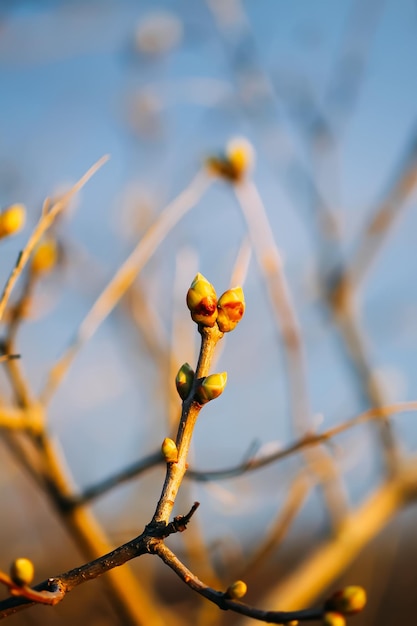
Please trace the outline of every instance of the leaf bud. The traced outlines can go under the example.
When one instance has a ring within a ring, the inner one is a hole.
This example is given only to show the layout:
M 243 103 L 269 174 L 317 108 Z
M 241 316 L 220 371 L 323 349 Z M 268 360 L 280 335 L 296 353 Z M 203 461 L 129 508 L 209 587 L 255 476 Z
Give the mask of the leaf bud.
M 198 273 L 194 279 L 187 293 L 186 301 L 192 318 L 196 323 L 211 327 L 215 324 L 217 316 L 217 297 L 215 289 L 203 275 Z
M 344 616 L 339 613 L 335 612 L 326 612 L 323 617 L 323 623 L 322 621 L 323 626 L 344 626 L 346 625 L 346 621 L 344 617 Z
M 195 392 L 195 400 L 202 405 L 220 396 L 224 390 L 227 380 L 227 372 L 223 372 L 221 373 L 213 374 L 201 379 L 200 383 Z
M 176 388 L 181 399 L 184 400 L 187 398 L 191 390 L 193 383 L 195 374 L 194 371 L 188 363 L 184 363 L 179 370 L 176 376 L 175 382 L 176 384 Z
M 161 447 L 161 451 L 163 456 L 166 463 L 176 463 L 178 460 L 178 450 L 176 445 L 174 441 L 169 438 L 165 438 L 162 443 Z
M 6 237 L 16 233 L 22 229 L 24 225 L 26 218 L 26 211 L 24 205 L 20 204 L 13 204 L 0 213 L 0 237 Z
M 242 288 L 240 286 L 228 290 L 222 294 L 218 301 L 218 313 L 217 322 L 219 329 L 223 332 L 229 332 L 233 330 L 242 318 L 245 310 L 245 302 Z
M 239 599 L 243 598 L 246 594 L 247 590 L 247 586 L 245 582 L 241 580 L 237 580 L 228 587 L 225 593 L 226 596 L 231 599 Z
M 52 270 L 56 264 L 58 259 L 58 249 L 57 242 L 51 238 L 46 238 L 40 242 L 34 251 L 31 262 L 31 271 L 37 274 L 45 274 Z
M 34 577 L 34 566 L 31 560 L 24 558 L 16 558 L 12 563 L 10 569 L 10 576 L 13 582 L 17 585 L 21 586 L 25 586 L 30 585 Z
M 325 603 L 325 608 L 330 610 L 339 612 L 345 615 L 355 614 L 362 610 L 366 604 L 367 599 L 366 592 L 362 587 L 352 585 L 335 592 Z

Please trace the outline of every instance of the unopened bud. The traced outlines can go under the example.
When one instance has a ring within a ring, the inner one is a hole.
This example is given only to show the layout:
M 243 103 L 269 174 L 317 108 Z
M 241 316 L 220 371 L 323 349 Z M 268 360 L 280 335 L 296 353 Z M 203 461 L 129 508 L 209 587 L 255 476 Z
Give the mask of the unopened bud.
M 328 609 L 336 611 L 346 615 L 354 614 L 361 611 L 366 604 L 367 599 L 365 590 L 359 586 L 348 586 L 336 592 L 326 601 L 325 606 Z
M 217 297 L 215 289 L 203 275 L 198 273 L 194 279 L 187 293 L 187 305 L 191 313 L 191 316 L 194 321 L 205 326 L 214 326 L 217 316 Z
M 32 272 L 37 273 L 35 274 L 47 273 L 53 269 L 57 262 L 58 258 L 58 247 L 56 241 L 51 238 L 46 238 L 42 241 L 41 241 L 35 249 L 32 257 L 31 266 Z
M 246 594 L 247 590 L 247 586 L 245 582 L 241 580 L 237 580 L 228 587 L 225 593 L 226 596 L 231 599 L 238 599 L 243 598 Z
M 20 204 L 13 204 L 0 213 L 0 237 L 6 237 L 16 233 L 22 229 L 24 225 L 26 218 L 26 211 L 24 205 Z
M 344 617 L 344 616 L 339 613 L 335 612 L 328 612 L 324 614 L 323 619 L 323 623 L 322 621 L 323 626 L 346 626 L 346 621 Z
M 248 140 L 242 137 L 237 137 L 228 142 L 226 149 L 226 156 L 235 173 L 235 179 L 239 180 L 243 177 L 253 168 L 255 157 L 253 146 Z
M 12 562 L 10 569 L 10 576 L 13 582 L 17 585 L 21 586 L 25 586 L 30 585 L 34 577 L 34 566 L 31 560 L 24 558 L 17 558 Z
M 179 370 L 176 376 L 175 382 L 178 393 L 182 400 L 185 400 L 188 396 L 191 390 L 193 383 L 195 374 L 194 371 L 188 363 L 184 363 Z
M 226 371 L 221 373 L 213 374 L 201 379 L 200 384 L 196 389 L 195 400 L 202 405 L 220 396 L 224 390 L 227 380 L 227 375 Z
M 169 438 L 165 438 L 161 446 L 161 451 L 163 456 L 166 463 L 176 463 L 178 460 L 178 450 L 176 445 L 174 441 Z
M 219 329 L 223 332 L 229 332 L 233 330 L 242 318 L 245 310 L 245 303 L 243 291 L 241 287 L 235 287 L 224 292 L 218 301 L 218 313 L 217 322 Z

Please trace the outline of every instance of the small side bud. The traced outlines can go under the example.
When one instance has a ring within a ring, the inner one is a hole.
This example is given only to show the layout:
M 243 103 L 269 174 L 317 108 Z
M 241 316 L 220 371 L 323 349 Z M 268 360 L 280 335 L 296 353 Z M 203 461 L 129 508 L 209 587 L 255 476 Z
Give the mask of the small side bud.
M 217 297 L 215 289 L 203 275 L 198 273 L 194 279 L 187 293 L 186 302 L 191 314 L 192 319 L 197 323 L 210 327 L 214 326 L 217 316 Z
M 31 560 L 24 558 L 16 558 L 12 563 L 10 569 L 10 576 L 13 582 L 17 585 L 22 586 L 26 586 L 30 585 L 33 580 L 34 576 L 34 566 Z
M 228 142 L 224 154 L 217 156 L 212 156 L 207 159 L 206 164 L 208 170 L 212 175 L 220 177 L 230 182 L 235 183 L 243 179 L 253 168 L 255 157 L 254 148 L 246 138 L 237 137 Z
M 163 456 L 166 463 L 176 463 L 178 460 L 178 450 L 176 445 L 174 441 L 169 438 L 165 438 L 161 446 L 161 451 Z
M 23 227 L 26 220 L 26 210 L 23 204 L 13 204 L 0 213 L 0 238 L 6 237 L 18 233 Z
M 228 587 L 225 593 L 225 596 L 231 599 L 239 599 L 243 598 L 246 594 L 247 590 L 247 586 L 245 582 L 241 580 L 237 580 Z
M 236 137 L 229 141 L 226 147 L 226 156 L 234 171 L 236 180 L 243 178 L 247 173 L 253 169 L 255 158 L 255 153 L 252 145 L 245 137 Z
M 51 271 L 57 263 L 58 257 L 58 249 L 57 242 L 51 238 L 46 238 L 40 242 L 34 251 L 31 262 L 31 269 L 33 273 L 40 274 L 45 274 Z
M 218 313 L 217 322 L 219 329 L 223 332 L 229 332 L 233 330 L 242 318 L 245 310 L 245 303 L 243 291 L 241 287 L 235 287 L 224 292 L 221 296 L 218 302 Z
M 325 602 L 325 608 L 330 610 L 339 612 L 344 615 L 348 615 L 358 613 L 365 607 L 367 599 L 366 592 L 361 586 L 348 586 L 336 592 Z
M 335 612 L 328 612 L 324 614 L 323 619 L 323 623 L 322 621 L 323 626 L 346 626 L 346 621 L 344 617 L 344 616 L 339 613 Z
M 196 389 L 195 400 L 202 405 L 220 396 L 224 390 L 227 380 L 227 375 L 226 371 L 221 373 L 213 374 L 201 379 L 200 384 Z
M 179 370 L 176 376 L 175 382 L 176 384 L 176 388 L 181 399 L 184 400 L 187 398 L 191 390 L 193 383 L 195 374 L 194 371 L 188 363 L 184 363 Z

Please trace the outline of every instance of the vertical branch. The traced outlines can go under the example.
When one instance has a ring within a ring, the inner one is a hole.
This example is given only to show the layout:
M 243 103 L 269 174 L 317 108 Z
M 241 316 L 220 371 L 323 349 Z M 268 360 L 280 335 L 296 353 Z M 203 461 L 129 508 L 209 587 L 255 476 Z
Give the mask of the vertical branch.
M 303 435 L 311 429 L 311 413 L 309 405 L 307 380 L 301 335 L 289 289 L 282 267 L 282 260 L 278 249 L 260 196 L 253 182 L 245 179 L 233 187 L 242 210 L 252 242 L 259 267 L 264 278 L 275 314 L 274 318 L 282 335 L 288 367 L 288 378 L 295 431 L 297 435 Z M 323 485 L 326 501 L 336 527 L 340 524 L 346 512 L 347 506 L 344 493 L 339 484 L 337 470 L 328 454 L 321 448 L 305 451 L 305 457 L 312 470 L 319 475 Z

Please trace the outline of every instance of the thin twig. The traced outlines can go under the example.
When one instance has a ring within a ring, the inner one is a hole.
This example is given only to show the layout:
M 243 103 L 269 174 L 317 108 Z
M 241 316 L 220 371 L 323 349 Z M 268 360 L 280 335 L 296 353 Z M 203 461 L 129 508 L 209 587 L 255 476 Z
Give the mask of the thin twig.
M 247 605 L 240 601 L 230 599 L 224 592 L 216 591 L 204 583 L 184 565 L 168 547 L 163 542 L 156 542 L 152 547 L 152 552 L 158 555 L 187 585 L 190 588 L 215 604 L 222 610 L 229 610 L 254 619 L 268 623 L 281 624 L 296 620 L 311 621 L 320 619 L 324 613 L 323 609 L 311 609 L 296 611 L 275 611 L 263 610 Z
M 199 171 L 186 189 L 182 192 L 165 208 L 156 221 L 148 229 L 138 244 L 99 296 L 82 322 L 72 342 L 61 357 L 52 368 L 41 396 L 43 404 L 49 402 L 76 355 L 86 341 L 90 339 L 104 320 L 110 313 L 133 283 L 137 276 L 164 239 L 183 216 L 200 200 L 210 183 L 210 179 L 204 171 Z
M 367 421 L 400 413 L 417 411 L 417 401 L 411 401 L 378 407 L 374 407 L 344 422 L 321 433 L 310 433 L 290 444 L 281 450 L 256 458 L 252 454 L 242 462 L 235 466 L 217 470 L 199 470 L 189 467 L 184 478 L 202 482 L 207 482 L 237 477 L 264 467 L 272 463 L 277 462 L 299 452 L 304 448 L 327 442 L 336 436 Z M 119 472 L 88 488 L 80 496 L 70 496 L 69 505 L 75 506 L 83 504 L 103 495 L 113 488 L 127 481 L 137 477 L 146 471 L 162 463 L 162 456 L 159 449 L 146 457 L 130 465 Z
M 75 185 L 49 208 L 43 212 L 40 218 L 24 248 L 19 255 L 14 268 L 11 273 L 6 283 L 0 298 L 0 321 L 2 318 L 12 291 L 20 275 L 27 263 L 33 250 L 43 235 L 50 227 L 58 215 L 67 205 L 69 201 L 86 183 L 109 158 L 107 155 L 97 161 Z

